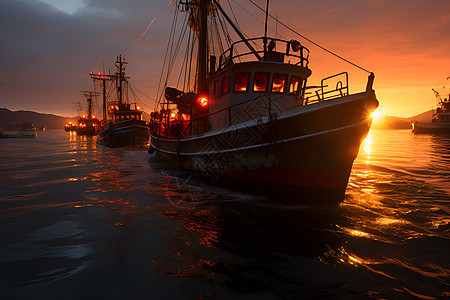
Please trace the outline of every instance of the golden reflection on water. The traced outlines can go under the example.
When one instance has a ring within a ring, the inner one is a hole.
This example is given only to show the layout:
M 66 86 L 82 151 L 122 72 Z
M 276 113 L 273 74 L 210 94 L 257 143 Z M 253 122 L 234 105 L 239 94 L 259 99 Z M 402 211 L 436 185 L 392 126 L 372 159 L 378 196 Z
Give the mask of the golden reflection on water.
M 372 144 L 372 136 L 370 131 L 369 133 L 364 141 L 364 143 L 363 148 L 366 154 L 366 164 L 370 164 L 370 157 L 372 150 L 371 148 Z
M 71 131 L 66 133 L 67 137 L 68 135 L 69 144 L 72 150 L 76 152 L 79 151 L 84 151 L 95 150 L 97 147 L 97 136 L 93 136 L 79 135 L 78 136 L 76 132 Z

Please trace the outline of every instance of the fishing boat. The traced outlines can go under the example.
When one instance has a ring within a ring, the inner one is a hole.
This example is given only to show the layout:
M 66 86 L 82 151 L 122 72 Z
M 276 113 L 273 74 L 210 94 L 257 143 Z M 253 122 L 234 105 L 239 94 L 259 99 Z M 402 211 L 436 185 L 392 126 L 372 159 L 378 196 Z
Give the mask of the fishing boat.
M 99 135 L 99 142 L 109 147 L 124 146 L 136 146 L 148 144 L 150 137 L 149 126 L 149 122 L 143 120 L 143 112 L 137 103 L 129 103 L 128 96 L 128 78 L 125 74 L 125 69 L 124 65 L 128 63 L 120 54 L 116 60 L 116 64 L 118 71 L 115 75 L 95 74 L 91 73 L 93 79 L 102 80 L 104 103 L 104 108 L 106 104 L 106 80 L 110 79 L 114 79 L 116 83 L 117 101 L 109 101 L 109 120 L 104 128 Z M 104 109 L 104 116 L 106 116 L 106 109 Z
M 93 113 L 93 105 L 94 97 L 98 95 L 98 93 L 91 91 L 83 91 L 82 93 L 86 98 L 88 105 L 88 111 L 87 115 L 83 115 L 79 117 L 78 122 L 76 127 L 76 131 L 77 135 L 81 135 L 92 136 L 98 134 L 102 127 L 102 123 Z
M 77 128 L 76 124 L 74 124 L 71 122 L 70 122 L 64 126 L 64 130 L 67 132 L 76 131 L 77 129 Z
M 246 38 L 228 16 L 218 1 L 197 0 L 178 4 L 179 11 L 190 12 L 189 25 L 194 31 L 194 44 L 198 45 L 198 52 L 194 58 L 196 69 L 188 74 L 196 74 L 195 82 L 188 90 L 166 87 L 160 101 L 160 109 L 151 114 L 151 142 L 149 153 L 180 168 L 200 173 L 215 181 L 230 180 L 234 183 L 267 188 L 273 191 L 311 191 L 333 195 L 332 200 L 342 201 L 354 160 L 358 153 L 360 145 L 368 133 L 372 122 L 371 115 L 379 105 L 373 89 L 374 74 L 369 72 L 366 89 L 357 93 L 349 94 L 348 73 L 344 72 L 322 79 L 319 85 L 308 85 L 307 81 L 311 73 L 309 66 L 309 50 L 297 40 L 267 37 L 267 8 L 265 33 L 263 37 Z M 211 41 L 209 25 L 219 24 L 211 20 L 220 14 L 234 30 L 240 38 L 218 57 L 207 52 L 221 38 Z
M 431 122 L 424 122 L 412 121 L 412 131 L 416 134 L 428 133 L 433 134 L 433 133 L 442 134 L 450 134 L 450 93 L 447 98 L 442 99 L 440 95 L 436 90 L 432 89 L 435 94 L 437 102 L 437 107 L 435 111 L 432 116 Z

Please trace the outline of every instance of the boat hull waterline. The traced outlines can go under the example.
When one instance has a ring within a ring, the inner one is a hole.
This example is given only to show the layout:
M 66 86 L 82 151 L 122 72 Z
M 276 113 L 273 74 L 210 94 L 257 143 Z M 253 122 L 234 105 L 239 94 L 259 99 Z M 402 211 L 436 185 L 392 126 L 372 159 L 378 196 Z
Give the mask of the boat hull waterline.
M 150 137 L 149 127 L 148 122 L 140 120 L 132 119 L 121 121 L 116 121 L 116 123 L 110 124 L 99 134 L 99 142 L 105 145 L 113 147 L 118 146 L 131 145 L 129 146 L 138 145 L 143 145 L 148 144 Z
M 450 123 L 424 123 L 414 122 L 413 125 L 413 132 L 416 134 L 450 134 Z
M 224 129 L 197 136 L 178 139 L 172 139 L 152 136 L 151 144 L 156 156 L 181 168 L 201 172 L 216 181 L 223 177 L 293 188 L 316 188 L 334 190 L 344 195 L 353 162 L 358 153 L 360 145 L 369 132 L 372 121 L 371 114 L 378 105 L 374 91 L 368 91 L 314 104 L 298 107 L 278 114 L 276 118 L 271 120 L 267 117 L 261 118 L 230 126 Z

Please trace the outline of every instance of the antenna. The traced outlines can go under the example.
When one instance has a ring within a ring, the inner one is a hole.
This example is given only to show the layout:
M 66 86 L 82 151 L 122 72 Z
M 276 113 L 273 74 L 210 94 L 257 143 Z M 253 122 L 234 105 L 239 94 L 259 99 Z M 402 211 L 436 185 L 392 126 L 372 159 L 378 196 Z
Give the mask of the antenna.
M 264 57 L 268 57 L 266 56 L 267 48 L 267 35 L 268 19 L 269 0 L 267 0 L 266 8 L 265 21 L 265 26 L 264 41 L 263 39 L 264 45 Z

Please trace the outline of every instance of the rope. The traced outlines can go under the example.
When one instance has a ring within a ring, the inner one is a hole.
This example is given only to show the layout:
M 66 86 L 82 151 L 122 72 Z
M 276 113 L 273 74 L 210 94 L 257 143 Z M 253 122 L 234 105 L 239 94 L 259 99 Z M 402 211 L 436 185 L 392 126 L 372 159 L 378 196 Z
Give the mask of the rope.
M 149 96 L 135 86 L 130 82 L 130 85 L 135 89 L 141 93 L 143 95 L 149 99 L 156 102 L 158 101 L 153 98 Z
M 323 50 L 336 57 L 360 69 L 368 73 L 372 73 L 372 72 L 352 62 L 333 52 L 327 49 L 308 38 L 298 32 L 271 15 L 270 13 L 269 15 L 272 19 L 285 27 L 309 42 Z M 262 8 L 252 0 L 247 0 L 249 1 L 259 9 L 264 12 L 266 11 Z
M 178 11 L 179 10 L 174 10 L 174 17 L 172 23 L 171 31 L 169 37 L 168 43 L 167 44 L 165 56 L 161 72 L 158 86 L 157 95 L 157 99 L 159 98 L 159 94 L 161 89 L 161 86 L 162 81 L 167 58 L 169 51 L 169 47 L 171 43 L 171 41 L 173 37 L 174 25 L 176 22 L 176 18 Z M 158 102 L 155 102 L 154 110 L 156 110 L 158 105 Z M 166 85 L 167 83 L 167 78 L 165 84 Z M 164 91 L 165 86 L 162 89 Z

